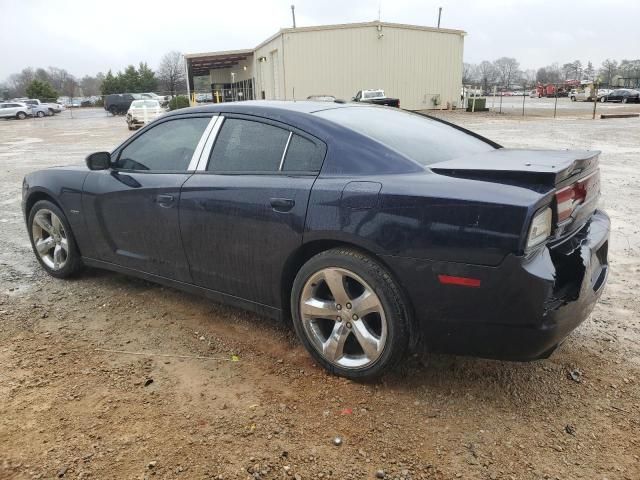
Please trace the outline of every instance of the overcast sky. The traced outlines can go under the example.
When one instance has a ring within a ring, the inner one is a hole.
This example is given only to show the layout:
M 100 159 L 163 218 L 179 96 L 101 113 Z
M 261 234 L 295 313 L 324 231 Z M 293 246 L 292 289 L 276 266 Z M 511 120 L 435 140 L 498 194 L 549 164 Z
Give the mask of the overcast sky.
M 27 66 L 38 67 L 58 66 L 77 76 L 122 69 L 128 64 L 146 61 L 155 69 L 163 53 L 172 50 L 190 53 L 253 47 L 282 27 L 291 26 L 290 4 L 295 3 L 298 26 L 377 20 L 379 5 L 383 21 L 436 26 L 438 5 L 443 7 L 442 27 L 466 30 L 465 61 L 475 63 L 504 56 L 516 57 L 523 69 L 540 67 L 554 62 L 565 63 L 579 58 L 585 65 L 589 59 L 597 67 L 604 58 L 640 58 L 640 0 L 620 0 L 564 2 L 552 0 L 482 0 L 478 1 L 384 0 L 191 0 L 180 2 L 137 0 L 0 0 L 0 81 Z

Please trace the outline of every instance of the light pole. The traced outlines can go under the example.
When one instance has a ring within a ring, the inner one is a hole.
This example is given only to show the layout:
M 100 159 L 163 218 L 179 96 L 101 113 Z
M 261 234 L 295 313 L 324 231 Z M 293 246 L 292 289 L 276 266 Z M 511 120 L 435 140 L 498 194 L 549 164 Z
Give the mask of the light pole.
M 235 101 L 235 94 L 234 90 L 235 86 L 235 73 L 233 72 L 231 72 L 231 92 L 233 101 Z

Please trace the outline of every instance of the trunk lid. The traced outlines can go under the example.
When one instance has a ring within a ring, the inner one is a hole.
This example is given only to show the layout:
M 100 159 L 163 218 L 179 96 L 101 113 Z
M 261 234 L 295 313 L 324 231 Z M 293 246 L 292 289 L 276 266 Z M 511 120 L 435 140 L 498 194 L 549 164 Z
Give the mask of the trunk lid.
M 600 151 L 566 150 L 533 150 L 500 148 L 495 150 L 433 164 L 428 167 L 436 173 L 455 177 L 522 185 L 533 187 L 537 185 L 548 187 L 564 186 L 565 181 L 587 175 L 597 169 Z
M 554 198 L 550 205 L 553 209 L 554 237 L 559 238 L 583 225 L 595 211 L 600 192 L 599 151 L 573 150 L 533 150 L 500 148 L 489 152 L 432 164 L 429 168 L 435 173 L 448 176 L 520 186 L 543 193 L 554 189 Z

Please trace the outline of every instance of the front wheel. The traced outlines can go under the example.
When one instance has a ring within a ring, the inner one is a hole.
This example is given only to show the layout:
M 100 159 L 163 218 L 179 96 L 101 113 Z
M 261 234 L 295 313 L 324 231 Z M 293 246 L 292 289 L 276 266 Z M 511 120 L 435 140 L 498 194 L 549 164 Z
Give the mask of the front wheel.
M 28 219 L 28 228 L 32 247 L 37 259 L 47 273 L 57 278 L 66 278 L 78 272 L 82 266 L 81 258 L 72 231 L 64 214 L 53 202 L 42 200 L 35 203 L 30 211 Z
M 627 98 L 623 98 L 621 101 L 621 103 L 625 104 L 629 101 L 628 100 Z
M 378 376 L 403 358 L 408 345 L 408 318 L 399 288 L 387 270 L 372 258 L 355 250 L 344 248 L 337 248 L 320 253 L 305 263 L 296 276 L 291 293 L 291 309 L 295 330 L 302 343 L 319 364 L 332 373 L 352 379 L 370 379 Z
M 605 97 L 601 97 L 600 100 L 601 103 L 605 103 L 607 101 Z
M 45 115 L 46 114 L 42 111 L 38 111 L 36 114 L 38 118 L 43 118 Z

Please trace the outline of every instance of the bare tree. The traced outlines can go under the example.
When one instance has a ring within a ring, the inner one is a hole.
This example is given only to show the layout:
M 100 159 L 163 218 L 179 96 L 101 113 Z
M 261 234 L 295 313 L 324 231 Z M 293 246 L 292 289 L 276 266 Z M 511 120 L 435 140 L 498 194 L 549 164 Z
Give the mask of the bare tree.
M 520 74 L 519 69 L 519 62 L 514 58 L 506 57 L 502 57 L 494 61 L 494 65 L 496 69 L 498 74 L 498 78 L 502 86 L 509 88 L 510 84 L 518 80 Z
M 169 91 L 173 97 L 177 91 L 185 88 L 185 67 L 183 55 L 177 51 L 172 51 L 165 54 L 162 58 L 157 72 L 157 76 L 161 83 L 165 91 Z
M 478 64 L 476 69 L 478 78 L 482 85 L 482 90 L 487 91 L 490 85 L 493 85 L 496 81 L 498 73 L 494 65 L 490 62 L 485 60 Z
M 604 60 L 600 69 L 600 74 L 605 84 L 609 86 L 612 84 L 613 78 L 617 73 L 618 69 L 618 62 L 610 59 Z
M 472 64 L 464 62 L 462 72 L 462 81 L 463 85 L 470 84 L 476 80 L 476 66 Z

